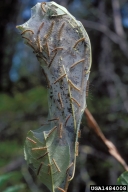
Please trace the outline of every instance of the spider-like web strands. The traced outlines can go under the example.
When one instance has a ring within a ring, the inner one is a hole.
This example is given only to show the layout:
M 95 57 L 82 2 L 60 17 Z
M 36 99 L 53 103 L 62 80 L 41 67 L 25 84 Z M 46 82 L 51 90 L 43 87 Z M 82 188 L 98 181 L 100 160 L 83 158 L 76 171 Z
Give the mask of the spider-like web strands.
M 51 192 L 67 191 L 69 182 L 71 181 L 74 176 L 76 160 L 76 156 L 78 155 L 78 134 L 82 115 L 86 107 L 86 89 L 90 71 L 91 63 L 91 47 L 89 38 L 82 24 L 78 21 L 63 7 L 53 2 L 48 2 L 46 3 L 37 3 L 32 9 L 32 16 L 27 22 L 22 25 L 17 26 L 26 44 L 32 48 L 40 64 L 47 82 L 48 86 L 49 113 L 46 123 L 38 129 L 34 131 L 30 130 L 27 135 L 24 149 L 25 157 L 29 165 L 42 182 L 48 187 Z

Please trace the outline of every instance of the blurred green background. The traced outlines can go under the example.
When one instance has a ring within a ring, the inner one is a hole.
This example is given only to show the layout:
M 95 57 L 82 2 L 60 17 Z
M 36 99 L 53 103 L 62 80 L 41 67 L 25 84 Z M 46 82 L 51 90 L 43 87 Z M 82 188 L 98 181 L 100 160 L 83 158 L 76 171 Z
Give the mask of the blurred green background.
M 48 114 L 47 91 L 46 82 L 39 65 L 30 48 L 23 44 L 23 40 L 15 27 L 15 26 L 23 23 L 30 18 L 30 8 L 34 6 L 37 2 L 43 2 L 39 0 L 5 0 L 0 2 L 0 192 L 49 192 L 46 188 L 35 176 L 27 166 L 23 156 L 23 148 L 26 135 L 29 130 L 37 129 L 44 121 Z M 128 85 L 128 0 L 56 0 L 54 1 L 64 6 L 78 19 L 82 22 L 89 35 L 92 46 L 92 67 L 90 77 L 90 86 L 89 95 L 87 99 L 88 108 L 95 118 L 107 138 L 114 143 L 124 160 L 128 163 Z M 81 125 L 82 137 L 79 141 L 80 143 L 80 153 L 77 159 L 77 164 L 75 177 L 69 187 L 69 192 L 89 192 L 89 184 L 105 185 L 116 184 L 117 177 L 124 171 L 123 167 L 109 154 L 105 146 L 94 133 L 87 126 L 86 118 L 83 116 Z

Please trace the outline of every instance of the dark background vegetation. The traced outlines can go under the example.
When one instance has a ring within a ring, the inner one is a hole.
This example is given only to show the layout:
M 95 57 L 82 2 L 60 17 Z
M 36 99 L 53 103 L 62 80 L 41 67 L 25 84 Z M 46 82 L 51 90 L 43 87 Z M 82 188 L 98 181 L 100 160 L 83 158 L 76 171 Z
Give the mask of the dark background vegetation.
M 21 185 L 24 189 L 20 191 L 27 192 L 47 192 L 46 187 L 41 184 L 30 170 L 28 171 L 26 163 L 23 156 L 23 148 L 26 135 L 29 130 L 36 129 L 41 125 L 47 116 L 48 111 L 47 100 L 47 93 L 46 82 L 40 69 L 39 64 L 33 54 L 31 49 L 24 45 L 22 39 L 15 26 L 23 23 L 30 18 L 30 8 L 40 1 L 34 0 L 5 0 L 0 2 L 0 175 L 10 174 L 5 182 L 0 185 L 0 191 L 7 191 L 7 188 L 17 185 Z M 78 19 L 82 22 L 89 35 L 92 46 L 92 65 L 90 77 L 90 89 L 87 101 L 88 108 L 91 112 L 100 126 L 107 139 L 113 142 L 116 147 L 123 158 L 128 163 L 128 86 L 128 0 L 56 0 L 56 2 L 64 6 Z M 77 164 L 75 177 L 69 187 L 69 192 L 89 192 L 89 184 L 95 184 L 100 185 L 115 184 L 118 176 L 125 170 L 108 152 L 105 146 L 101 141 L 87 125 L 86 119 L 83 115 L 81 126 L 82 136 L 80 140 L 80 153 L 77 159 Z

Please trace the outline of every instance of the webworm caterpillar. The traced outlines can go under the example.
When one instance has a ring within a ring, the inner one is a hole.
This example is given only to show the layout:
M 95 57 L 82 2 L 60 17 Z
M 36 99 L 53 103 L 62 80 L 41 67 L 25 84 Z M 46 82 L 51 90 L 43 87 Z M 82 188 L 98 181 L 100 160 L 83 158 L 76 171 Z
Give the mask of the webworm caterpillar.
M 44 23 L 44 21 L 40 26 L 37 32 L 37 36 L 38 35 L 43 27 Z
M 72 97 L 71 96 L 71 100 L 72 100 L 80 107 L 81 106 L 77 100 Z
M 56 51 L 50 62 L 48 66 L 49 69 L 57 53 L 57 51 Z
M 74 163 L 72 162 L 68 167 L 66 171 L 66 175 L 67 174 L 69 169 L 71 168 L 69 167 L 72 167 Z
M 51 173 L 51 166 L 52 165 L 48 164 L 48 175 L 52 174 Z
M 48 47 L 48 42 L 46 42 L 46 46 L 48 55 L 48 57 L 50 57 L 49 46 Z
M 20 34 L 22 35 L 27 32 L 31 32 L 33 35 L 34 33 L 32 30 L 28 29 L 26 30 L 25 30 Z
M 37 52 L 36 48 L 31 44 L 32 43 L 28 41 L 26 44 L 27 44 L 36 52 Z
M 38 158 L 37 159 L 37 160 L 41 159 L 46 156 L 49 152 L 46 152 L 46 153 Z
M 43 57 L 41 57 L 46 64 L 47 66 L 48 64 L 45 58 Z
M 59 137 L 61 140 L 62 136 L 63 123 L 60 123 L 59 128 Z
M 62 94 L 58 93 L 59 100 L 62 108 L 64 107 L 63 104 L 62 97 L 61 99 L 61 95 Z
M 46 147 L 39 147 L 37 148 L 32 148 L 32 151 L 37 150 L 46 150 L 48 148 Z
M 64 189 L 65 191 L 66 192 L 67 192 L 69 184 L 69 178 L 70 180 L 69 175 L 67 175 L 67 176 Z
M 77 41 L 76 41 L 75 45 L 72 47 L 75 48 L 78 44 L 78 43 L 84 40 L 85 40 L 85 38 L 81 38 Z
M 78 138 L 81 138 L 81 130 L 79 130 L 78 133 Z
M 61 171 L 56 162 L 54 159 L 52 159 L 59 173 L 60 171 L 61 173 Z
M 38 176 L 43 165 L 43 163 L 42 161 L 38 169 L 37 174 Z
M 21 37 L 27 40 L 32 44 L 32 41 L 28 38 L 24 36 Z
M 36 57 L 40 59 L 43 59 L 43 57 L 41 57 L 41 56 L 37 54 Z
M 85 70 L 85 74 L 91 73 L 90 72 L 90 67 L 86 72 Z
M 57 127 L 56 125 L 49 133 L 47 137 L 48 138 Z
M 71 115 L 72 114 L 68 115 L 68 116 L 65 121 L 65 127 L 67 123 Z
M 59 187 L 57 187 L 58 190 L 62 192 L 66 192 L 66 191 Z
M 64 29 L 65 21 L 60 28 L 58 34 L 58 39 L 60 40 L 62 33 L 63 27 Z
M 81 59 L 80 61 L 74 63 L 70 68 L 71 69 L 78 64 L 84 61 L 85 61 L 85 59 Z
M 87 81 L 86 90 L 86 97 L 88 97 L 89 87 L 89 80 Z
M 41 36 L 37 35 L 37 45 L 39 52 L 42 52 L 42 50 L 40 42 L 40 37 Z
M 63 47 L 57 47 L 51 51 L 53 52 L 60 49 L 61 50 L 63 50 Z
M 37 52 L 36 57 L 42 59 L 45 63 L 47 66 L 48 64 L 45 58 L 38 53 Z
M 28 137 L 27 138 L 28 140 L 35 144 L 37 143 L 37 142 Z
M 76 87 L 72 82 L 73 81 L 69 80 L 68 81 L 72 87 L 78 91 L 81 91 L 80 88 Z
M 79 146 L 79 142 L 76 142 L 76 156 L 78 156 Z
M 54 21 L 50 24 L 52 25 L 50 26 L 47 33 L 44 38 L 45 40 L 48 39 L 51 34 L 52 33 L 55 22 Z
M 56 118 L 48 120 L 49 122 L 52 121 L 59 120 L 59 118 Z
M 41 7 L 44 13 L 46 13 L 46 10 L 44 9 L 44 5 L 46 5 L 45 1 L 44 3 L 43 1 L 41 4 Z
M 45 123 L 41 124 L 41 126 L 48 125 L 50 124 L 48 123 Z
M 65 74 L 63 75 L 57 79 L 54 83 L 55 84 L 59 81 L 64 77 L 67 75 Z

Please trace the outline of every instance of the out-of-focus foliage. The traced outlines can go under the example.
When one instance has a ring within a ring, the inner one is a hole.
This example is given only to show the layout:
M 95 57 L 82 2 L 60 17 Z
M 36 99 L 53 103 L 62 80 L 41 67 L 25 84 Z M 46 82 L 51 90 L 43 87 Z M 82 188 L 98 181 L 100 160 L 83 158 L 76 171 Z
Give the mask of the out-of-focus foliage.
M 48 190 L 37 181 L 30 169 L 29 173 L 23 159 L 23 147 L 27 131 L 37 129 L 44 122 L 47 115 L 47 92 L 45 80 L 42 74 L 36 59 L 32 55 L 32 51 L 23 44 L 23 40 L 20 38 L 15 26 L 23 23 L 30 18 L 30 8 L 36 4 L 36 0 L 8 0 L 0 1 L 1 10 L 0 15 L 1 20 L 0 27 L 0 40 L 1 44 L 0 49 L 0 101 L 0 176 L 17 170 L 19 175 L 8 179 L 8 183 L 5 184 L 0 191 L 3 191 L 10 187 L 20 184 L 25 184 L 24 192 L 47 192 Z M 127 138 L 128 132 L 128 90 L 127 86 L 128 82 L 128 27 L 128 17 L 127 12 L 128 6 L 126 0 L 69 0 L 57 0 L 56 2 L 68 7 L 66 8 L 75 16 L 81 20 L 87 31 L 91 40 L 92 48 L 92 67 L 90 77 L 90 88 L 89 95 L 87 99 L 87 104 L 89 109 L 92 113 L 100 126 L 106 137 L 112 141 L 115 145 L 124 159 L 128 164 L 128 142 Z M 80 145 L 79 156 L 77 160 L 77 167 L 75 177 L 69 187 L 69 191 L 74 192 L 88 192 L 90 184 L 104 185 L 115 184 L 118 177 L 124 171 L 122 167 L 114 158 L 110 156 L 106 148 L 102 143 L 87 126 L 85 117 L 83 117 L 81 126 L 82 136 L 79 141 Z M 119 4 L 119 11 L 115 12 L 115 1 Z
M 26 186 L 23 184 L 18 184 L 19 180 L 23 177 L 22 176 L 19 172 L 11 172 L 0 176 L 0 188 L 2 192 L 22 192 L 23 190 L 23 188 L 24 190 Z M 11 188 L 10 185 L 8 188 L 8 186 L 11 181 L 11 186 L 12 184 Z
M 122 173 L 120 177 L 118 178 L 117 183 L 119 185 L 127 185 L 128 187 L 128 171 L 127 171 L 123 173 Z

